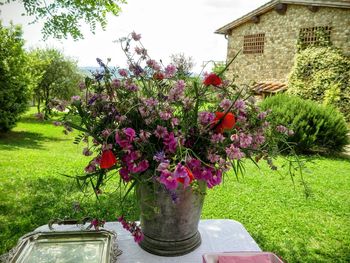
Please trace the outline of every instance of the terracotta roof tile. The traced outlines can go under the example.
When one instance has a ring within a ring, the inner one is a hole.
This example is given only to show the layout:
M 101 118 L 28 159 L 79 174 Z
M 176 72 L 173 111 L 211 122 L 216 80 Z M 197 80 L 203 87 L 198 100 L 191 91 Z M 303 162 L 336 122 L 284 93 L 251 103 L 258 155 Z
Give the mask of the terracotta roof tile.
M 286 83 L 276 82 L 260 82 L 256 84 L 251 88 L 253 92 L 257 94 L 268 93 L 276 93 L 284 91 L 287 89 L 287 85 Z

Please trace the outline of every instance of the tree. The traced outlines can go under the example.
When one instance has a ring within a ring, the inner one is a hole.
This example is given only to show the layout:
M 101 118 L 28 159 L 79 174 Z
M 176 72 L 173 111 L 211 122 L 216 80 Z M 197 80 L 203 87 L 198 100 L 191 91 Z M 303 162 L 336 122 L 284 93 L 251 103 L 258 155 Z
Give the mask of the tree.
M 127 2 L 124 0 L 101 0 L 97 1 L 93 0 L 73 1 L 69 0 L 61 0 L 49 1 L 49 3 L 44 0 L 23 0 L 19 3 L 22 3 L 28 16 L 34 16 L 35 18 L 33 22 L 37 22 L 41 20 L 45 21 L 42 30 L 43 38 L 45 39 L 51 36 L 59 39 L 66 38 L 70 35 L 75 40 L 84 38 L 80 28 L 81 22 L 83 21 L 89 24 L 91 32 L 95 33 L 96 28 L 96 24 L 98 24 L 105 30 L 107 23 L 107 15 L 110 14 L 116 16 L 120 13 L 121 9 L 119 5 Z M 19 0 L 0 0 L 0 5 L 11 2 Z
M 1 21 L 0 22 L 0 132 L 5 132 L 14 127 L 21 113 L 25 111 L 27 107 L 27 101 L 28 97 L 27 86 L 28 80 L 26 58 L 23 47 L 24 43 L 21 27 L 12 25 L 7 28 L 2 26 Z
M 37 82 L 33 84 L 32 93 L 37 103 L 38 112 L 42 111 L 47 118 L 51 113 L 51 104 L 53 99 L 69 100 L 73 95 L 78 94 L 78 83 L 82 80 L 82 76 L 77 66 L 76 62 L 66 57 L 59 51 L 55 49 L 35 49 L 28 53 L 29 60 L 32 66 L 30 71 L 32 79 Z

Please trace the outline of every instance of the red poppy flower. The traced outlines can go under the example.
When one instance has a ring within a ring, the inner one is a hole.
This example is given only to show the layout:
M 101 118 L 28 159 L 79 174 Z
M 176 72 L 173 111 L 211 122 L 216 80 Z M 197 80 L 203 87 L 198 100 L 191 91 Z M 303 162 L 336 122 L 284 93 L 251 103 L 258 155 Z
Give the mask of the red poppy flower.
M 153 78 L 156 80 L 163 80 L 165 76 L 162 72 L 156 72 L 155 74 L 154 72 Z
M 220 122 L 216 127 L 216 132 L 221 133 L 223 133 L 224 130 L 229 130 L 233 128 L 235 124 L 235 115 L 234 117 L 233 113 L 229 112 L 225 115 L 225 112 L 216 112 L 215 114 L 216 116 L 214 120 L 214 126 L 219 122 Z
M 207 86 L 211 85 L 215 86 L 219 86 L 222 82 L 221 78 L 214 73 L 210 73 L 210 74 L 206 76 L 203 82 L 204 85 Z
M 100 162 L 100 167 L 104 169 L 107 169 L 113 166 L 116 162 L 116 158 L 111 150 L 106 150 L 102 152 L 102 154 Z
M 190 169 L 186 167 L 184 168 L 186 169 L 189 179 L 190 177 L 189 185 L 194 179 L 194 177 Z M 183 184 L 184 184 L 184 178 L 177 178 L 177 181 Z

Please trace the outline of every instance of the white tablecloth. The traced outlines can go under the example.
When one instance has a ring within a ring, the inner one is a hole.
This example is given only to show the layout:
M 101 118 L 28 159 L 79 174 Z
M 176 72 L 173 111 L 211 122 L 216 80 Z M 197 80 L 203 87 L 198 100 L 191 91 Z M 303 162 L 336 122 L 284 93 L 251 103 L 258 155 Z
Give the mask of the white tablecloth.
M 141 249 L 134 241 L 130 233 L 123 229 L 120 223 L 116 222 L 108 222 L 105 224 L 105 228 L 117 232 L 118 242 L 118 246 L 124 253 L 118 258 L 120 263 L 189 263 L 202 262 L 202 255 L 206 253 L 221 252 L 244 251 L 262 251 L 240 222 L 232 220 L 220 219 L 214 220 L 201 220 L 199 224 L 199 229 L 202 239 L 202 244 L 194 251 L 186 255 L 175 257 L 165 257 L 153 255 Z M 60 226 L 54 225 L 55 231 L 60 230 L 64 231 L 71 230 L 76 230 L 77 226 Z M 36 229 L 36 231 L 48 231 L 48 227 L 45 225 Z

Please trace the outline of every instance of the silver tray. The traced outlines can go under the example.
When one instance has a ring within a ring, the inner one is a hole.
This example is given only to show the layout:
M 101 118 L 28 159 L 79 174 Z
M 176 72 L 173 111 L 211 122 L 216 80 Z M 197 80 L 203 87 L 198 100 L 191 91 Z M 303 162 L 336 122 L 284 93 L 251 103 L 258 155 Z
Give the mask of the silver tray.
M 118 248 L 116 240 L 117 236 L 115 232 L 103 229 L 96 231 L 61 231 L 33 232 L 21 238 L 17 246 L 1 259 L 2 262 L 19 263 L 103 263 L 117 263 L 117 257 L 122 253 Z

